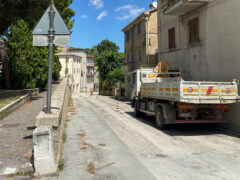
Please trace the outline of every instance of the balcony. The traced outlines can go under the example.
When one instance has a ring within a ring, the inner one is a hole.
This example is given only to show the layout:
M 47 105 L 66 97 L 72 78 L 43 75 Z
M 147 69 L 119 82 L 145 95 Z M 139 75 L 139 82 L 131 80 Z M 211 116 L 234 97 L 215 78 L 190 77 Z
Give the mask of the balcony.
M 86 75 L 89 76 L 94 76 L 94 72 L 87 72 Z
M 187 13 L 195 10 L 205 5 L 210 1 L 208 0 L 162 0 L 161 7 L 162 10 L 165 15 L 183 15 Z
M 87 63 L 87 67 L 94 67 L 94 63 Z

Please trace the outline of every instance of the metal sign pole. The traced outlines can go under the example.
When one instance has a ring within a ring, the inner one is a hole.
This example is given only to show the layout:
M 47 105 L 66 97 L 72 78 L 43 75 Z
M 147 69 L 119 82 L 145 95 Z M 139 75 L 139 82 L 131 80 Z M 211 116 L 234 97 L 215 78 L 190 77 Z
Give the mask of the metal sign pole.
M 47 97 L 47 106 L 46 113 L 49 114 L 51 113 L 51 92 L 52 76 L 52 71 L 53 57 L 53 53 L 54 43 L 53 45 L 54 37 L 54 13 L 55 15 L 54 8 L 54 0 L 51 0 L 49 16 L 50 16 L 49 33 L 49 38 L 48 36 L 49 42 L 49 59 L 48 76 L 48 80 Z

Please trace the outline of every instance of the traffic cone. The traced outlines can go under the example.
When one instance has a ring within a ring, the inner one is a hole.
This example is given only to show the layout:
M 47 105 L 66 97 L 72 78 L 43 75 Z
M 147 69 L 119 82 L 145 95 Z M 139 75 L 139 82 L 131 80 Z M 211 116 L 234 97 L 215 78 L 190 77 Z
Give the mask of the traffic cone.
M 119 112 L 120 108 L 119 110 L 119 104 L 117 102 L 116 111 L 117 112 Z

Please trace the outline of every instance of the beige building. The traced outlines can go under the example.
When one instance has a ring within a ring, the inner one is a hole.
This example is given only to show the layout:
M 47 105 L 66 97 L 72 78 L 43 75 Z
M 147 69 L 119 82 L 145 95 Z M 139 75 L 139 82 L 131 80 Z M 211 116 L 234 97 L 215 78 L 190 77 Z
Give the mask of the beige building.
M 97 91 L 98 91 L 99 83 L 99 82 L 96 70 L 95 63 L 95 57 L 92 55 L 87 54 L 87 91 L 92 91 L 90 90 Z
M 125 68 L 124 66 L 125 74 L 125 96 L 130 99 L 132 85 L 133 83 L 133 78 L 130 73 L 131 72 L 142 67 L 155 67 L 158 63 L 158 54 L 157 56 L 158 49 L 157 26 L 157 9 L 154 5 L 150 5 L 150 10 L 143 13 L 125 27 L 122 30 L 125 36 Z
M 239 11 L 240 7 L 240 0 L 158 0 L 158 28 L 159 56 L 159 60 L 165 60 L 169 62 L 172 69 L 179 69 L 182 75 L 185 80 L 227 81 L 232 81 L 232 79 L 240 79 L 240 72 L 239 74 L 240 65 L 239 61 L 240 57 L 239 51 L 240 33 L 240 25 L 239 21 L 240 17 Z M 230 111 L 225 118 L 235 127 L 240 127 L 240 110 L 240 104 L 231 105 Z
M 72 92 L 76 93 L 77 92 L 86 91 L 87 89 L 87 82 L 86 57 L 86 51 L 83 49 L 75 49 L 60 47 L 59 49 L 63 52 L 56 54 L 59 58 L 59 60 L 62 66 L 62 68 L 60 72 L 60 78 L 66 77 L 69 76 L 70 78 L 70 83 L 72 91 Z

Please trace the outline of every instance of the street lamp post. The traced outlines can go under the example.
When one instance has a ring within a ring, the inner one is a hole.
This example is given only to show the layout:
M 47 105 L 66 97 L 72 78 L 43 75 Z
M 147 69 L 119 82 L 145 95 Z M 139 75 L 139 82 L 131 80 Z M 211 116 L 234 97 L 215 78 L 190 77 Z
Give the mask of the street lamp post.
M 50 19 L 49 24 L 49 34 L 48 38 L 49 42 L 48 47 L 49 45 L 49 58 L 48 75 L 48 80 L 47 97 L 47 104 L 46 113 L 49 114 L 51 113 L 51 97 L 52 89 L 51 91 L 52 77 L 52 71 L 53 57 L 53 53 L 54 43 L 53 45 L 54 37 L 54 13 L 55 15 L 54 8 L 54 0 L 51 0 L 50 3 L 50 10 L 49 15 Z

